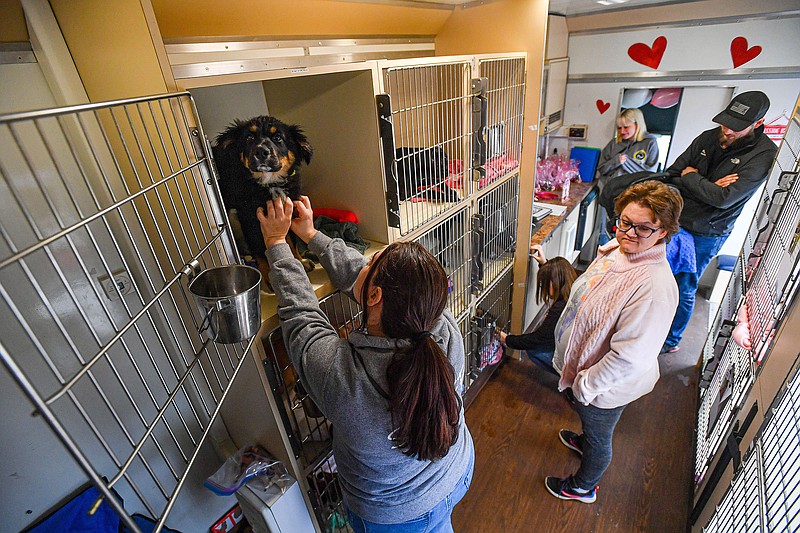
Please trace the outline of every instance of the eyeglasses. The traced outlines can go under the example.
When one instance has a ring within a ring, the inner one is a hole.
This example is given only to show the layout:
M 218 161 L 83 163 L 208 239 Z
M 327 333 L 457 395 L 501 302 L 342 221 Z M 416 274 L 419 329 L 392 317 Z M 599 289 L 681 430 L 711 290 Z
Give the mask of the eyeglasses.
M 637 237 L 646 239 L 652 236 L 657 231 L 662 228 L 652 228 L 645 226 L 632 224 L 628 221 L 618 217 L 616 220 L 616 228 L 626 234 L 632 229 Z

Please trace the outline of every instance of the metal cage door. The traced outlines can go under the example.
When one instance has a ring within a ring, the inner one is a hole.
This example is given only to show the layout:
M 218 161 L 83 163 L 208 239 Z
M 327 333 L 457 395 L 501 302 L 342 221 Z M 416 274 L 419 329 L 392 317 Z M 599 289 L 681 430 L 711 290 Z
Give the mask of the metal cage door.
M 189 92 L 0 116 L 0 230 L 0 358 L 39 416 L 31 426 L 45 422 L 129 529 L 140 532 L 130 515 L 138 511 L 158 520 L 155 531 L 160 531 L 171 511 L 253 340 L 222 346 L 209 341 L 197 329 L 202 320 L 187 290 L 187 265 L 196 262 L 206 269 L 235 262 L 233 240 L 221 204 L 207 145 Z M 126 501 L 124 507 L 113 495 L 114 491 Z

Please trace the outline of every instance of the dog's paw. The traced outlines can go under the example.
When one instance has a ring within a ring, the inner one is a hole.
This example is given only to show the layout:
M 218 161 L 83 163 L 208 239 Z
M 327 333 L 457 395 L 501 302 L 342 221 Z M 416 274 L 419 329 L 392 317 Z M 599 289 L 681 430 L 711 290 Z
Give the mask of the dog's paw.
M 315 266 L 314 262 L 308 259 L 301 259 L 300 261 L 304 268 L 307 273 L 308 273 L 312 272 L 315 268 Z

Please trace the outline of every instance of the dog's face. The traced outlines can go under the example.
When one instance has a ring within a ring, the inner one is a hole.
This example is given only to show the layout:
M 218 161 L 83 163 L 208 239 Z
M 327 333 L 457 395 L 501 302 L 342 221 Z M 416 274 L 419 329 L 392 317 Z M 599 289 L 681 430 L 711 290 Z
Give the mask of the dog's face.
M 236 153 L 241 162 L 250 173 L 253 179 L 264 186 L 282 182 L 294 173 L 301 162 L 309 163 L 313 154 L 313 150 L 307 139 L 299 127 L 295 125 L 288 125 L 271 116 L 258 116 L 245 121 L 237 120 L 217 137 L 217 146 L 226 153 Z

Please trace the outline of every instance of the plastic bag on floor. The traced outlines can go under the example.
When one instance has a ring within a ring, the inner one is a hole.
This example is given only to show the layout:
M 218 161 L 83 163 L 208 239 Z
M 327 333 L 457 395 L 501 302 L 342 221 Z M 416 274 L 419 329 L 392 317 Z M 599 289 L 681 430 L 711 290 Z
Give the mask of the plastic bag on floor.
M 283 464 L 271 456 L 263 447 L 257 445 L 242 448 L 226 460 L 220 468 L 204 482 L 204 486 L 216 494 L 221 495 L 228 495 L 232 494 L 251 479 L 257 478 L 264 488 L 274 484 L 283 491 L 290 484 L 292 480 Z

